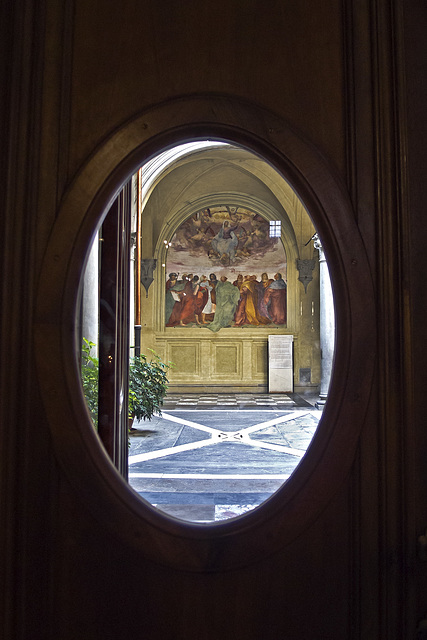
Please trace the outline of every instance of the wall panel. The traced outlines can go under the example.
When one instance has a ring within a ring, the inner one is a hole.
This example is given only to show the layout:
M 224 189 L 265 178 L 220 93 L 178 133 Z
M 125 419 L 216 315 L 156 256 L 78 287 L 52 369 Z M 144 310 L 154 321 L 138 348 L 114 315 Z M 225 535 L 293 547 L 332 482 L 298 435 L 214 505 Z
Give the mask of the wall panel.
M 232 376 L 239 380 L 242 376 L 241 357 L 241 344 L 222 342 L 220 344 L 216 343 L 213 343 L 213 376 L 221 378 L 228 376 Z
M 228 393 L 248 391 L 265 393 L 268 388 L 268 331 L 263 331 L 263 337 L 246 327 L 243 332 L 238 329 L 225 329 L 226 337 L 208 335 L 200 338 L 201 330 L 184 329 L 183 333 L 187 335 L 180 338 L 158 334 L 155 340 L 155 349 L 165 360 L 174 363 L 168 374 L 171 393 L 180 390 L 188 393 L 209 392 L 221 392 Z M 295 371 L 295 384 L 300 391 L 298 375 Z
M 177 379 L 189 377 L 192 378 L 200 376 L 201 369 L 200 352 L 200 346 L 197 342 L 173 341 L 169 346 L 168 353 L 169 355 L 168 360 L 174 363 L 173 374 L 174 378 Z

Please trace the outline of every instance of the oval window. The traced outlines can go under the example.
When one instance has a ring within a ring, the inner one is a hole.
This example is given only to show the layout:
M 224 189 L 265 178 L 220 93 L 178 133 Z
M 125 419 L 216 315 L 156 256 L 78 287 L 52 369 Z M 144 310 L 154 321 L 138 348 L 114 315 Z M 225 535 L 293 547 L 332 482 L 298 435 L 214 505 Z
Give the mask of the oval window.
M 80 326 L 82 386 L 93 423 L 112 461 L 139 496 L 170 516 L 191 522 L 212 523 L 237 517 L 260 506 L 290 478 L 305 454 L 316 431 L 327 396 L 334 354 L 334 305 L 326 260 L 317 232 L 304 205 L 293 188 L 266 160 L 240 146 L 211 140 L 182 144 L 160 153 L 138 171 L 120 193 L 98 231 L 92 245 L 81 284 Z

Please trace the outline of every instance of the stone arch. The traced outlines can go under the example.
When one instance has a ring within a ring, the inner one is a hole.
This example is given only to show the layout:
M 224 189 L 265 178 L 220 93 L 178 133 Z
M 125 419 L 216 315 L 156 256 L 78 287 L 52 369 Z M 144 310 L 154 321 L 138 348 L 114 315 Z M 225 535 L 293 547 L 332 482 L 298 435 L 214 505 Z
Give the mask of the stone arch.
M 177 211 L 172 213 L 166 218 L 154 250 L 154 255 L 160 268 L 165 263 L 167 251 L 165 243 L 169 242 L 178 228 L 191 214 L 216 202 L 235 202 L 254 210 L 259 213 L 268 221 L 280 219 L 282 223 L 282 233 L 281 238 L 287 258 L 288 268 L 288 281 L 292 283 L 292 287 L 288 291 L 288 296 L 293 295 L 293 302 L 290 306 L 292 313 L 288 320 L 288 326 L 290 330 L 298 330 L 298 316 L 296 312 L 297 285 L 298 275 L 296 268 L 296 262 L 299 256 L 299 252 L 294 229 L 285 210 L 277 211 L 271 205 L 245 193 L 228 193 L 224 192 L 202 197 L 186 205 Z M 157 274 L 154 291 L 154 308 L 156 316 L 154 320 L 154 326 L 157 331 L 164 331 L 164 279 Z

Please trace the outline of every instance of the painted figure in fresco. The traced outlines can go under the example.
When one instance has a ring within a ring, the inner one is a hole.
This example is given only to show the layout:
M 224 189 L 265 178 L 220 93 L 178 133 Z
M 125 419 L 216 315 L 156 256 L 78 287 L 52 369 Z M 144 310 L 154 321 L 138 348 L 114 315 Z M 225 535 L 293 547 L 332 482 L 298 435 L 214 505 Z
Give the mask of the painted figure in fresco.
M 179 325 L 181 319 L 183 300 L 186 295 L 185 287 L 187 286 L 188 280 L 188 276 L 184 273 L 181 280 L 178 280 L 174 286 L 169 288 L 169 291 L 173 297 L 174 301 L 174 305 L 168 320 L 166 326 L 170 327 Z
M 173 286 L 177 284 L 177 280 L 178 274 L 173 272 L 169 274 L 169 278 L 166 283 L 165 307 L 165 323 L 167 324 L 168 321 L 172 312 L 173 307 L 175 302 L 173 295 L 170 290 Z
M 184 287 L 180 313 L 179 324 L 182 326 L 195 322 L 195 306 L 196 298 L 199 288 L 198 280 L 199 280 L 198 276 L 193 276 L 193 274 L 187 274 L 187 281 Z
M 213 289 L 209 280 L 203 275 L 201 279 L 200 286 L 202 288 L 206 291 L 206 302 L 202 310 L 202 324 L 208 324 L 205 316 L 215 313 L 215 305 L 213 304 L 211 296 Z
M 239 289 L 239 291 L 243 282 L 243 276 L 242 274 L 238 274 L 237 278 L 233 283 L 233 285 L 238 287 Z
M 212 286 L 211 297 L 213 308 L 213 312 L 215 311 L 216 301 L 216 286 L 218 282 L 216 275 L 212 272 L 209 276 L 209 281 L 211 288 Z
M 239 289 L 229 282 L 227 280 L 227 276 L 222 276 L 216 287 L 216 308 L 214 321 L 206 327 L 212 331 L 216 332 L 225 327 L 231 326 L 239 299 L 240 296 Z
M 238 223 L 232 226 L 229 220 L 225 220 L 222 225 L 221 229 L 219 231 L 211 241 L 211 249 L 220 259 L 223 264 L 229 264 L 235 261 L 236 251 L 238 243 L 238 238 L 235 233 L 238 226 Z
M 234 326 L 241 326 L 249 324 L 255 326 L 265 325 L 270 324 L 270 320 L 259 312 L 258 307 L 258 283 L 255 275 L 251 276 L 246 276 L 240 288 L 240 297 L 236 311 Z
M 287 316 L 287 303 L 286 298 L 287 290 L 287 286 L 280 273 L 276 273 L 274 276 L 274 280 L 267 289 L 265 295 L 265 299 L 269 317 L 274 324 L 286 324 Z
M 258 302 L 258 310 L 261 316 L 268 318 L 268 312 L 266 304 L 265 295 L 267 288 L 275 281 L 267 276 L 269 275 L 265 272 L 261 276 L 261 282 L 257 284 Z
M 208 208 L 189 218 L 187 229 L 187 235 L 186 240 L 189 247 L 194 247 L 203 246 L 208 250 L 215 232 L 211 225 L 211 216 L 210 209 Z
M 270 240 L 266 231 L 266 222 L 260 217 L 262 216 L 255 215 L 252 219 L 251 227 L 248 229 L 244 229 L 241 239 L 241 247 L 238 252 L 238 255 L 242 257 L 249 257 L 254 251 L 258 251 L 264 246 L 266 247 L 271 240 Z
M 177 273 L 173 272 L 169 274 L 169 277 L 166 283 L 166 291 L 168 291 L 177 283 L 178 275 Z
M 206 276 L 202 276 L 202 280 L 200 282 L 198 276 L 194 276 L 193 280 L 194 312 L 196 322 L 198 325 L 203 324 L 200 322 L 200 318 L 208 300 L 207 280 Z M 194 283 L 197 283 L 197 289 L 194 285 Z

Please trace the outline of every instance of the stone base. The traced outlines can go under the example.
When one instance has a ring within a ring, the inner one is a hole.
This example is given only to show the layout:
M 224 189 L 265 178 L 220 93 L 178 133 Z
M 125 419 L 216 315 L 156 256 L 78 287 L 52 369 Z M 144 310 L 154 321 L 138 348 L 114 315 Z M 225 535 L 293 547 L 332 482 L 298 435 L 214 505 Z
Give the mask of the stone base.
M 318 410 L 323 410 L 324 407 L 326 403 L 327 397 L 328 396 L 320 396 L 318 401 L 316 403 L 316 405 L 315 405 Z

